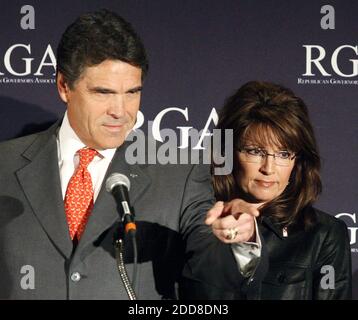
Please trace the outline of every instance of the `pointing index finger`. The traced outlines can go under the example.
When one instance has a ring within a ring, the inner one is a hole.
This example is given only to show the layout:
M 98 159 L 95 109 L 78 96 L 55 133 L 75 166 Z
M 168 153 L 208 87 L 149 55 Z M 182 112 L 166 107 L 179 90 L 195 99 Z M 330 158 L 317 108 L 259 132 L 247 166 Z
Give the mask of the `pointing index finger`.
M 207 225 L 211 225 L 218 217 L 220 217 L 223 211 L 224 207 L 224 203 L 223 201 L 219 201 L 215 203 L 215 204 L 207 213 L 206 219 L 205 222 Z
M 236 216 L 239 214 L 244 213 L 250 214 L 254 216 L 255 217 L 259 217 L 260 213 L 258 209 L 259 208 L 264 204 L 262 203 L 249 203 L 241 199 L 235 199 L 231 201 L 225 206 L 225 207 L 224 211 L 233 215 Z

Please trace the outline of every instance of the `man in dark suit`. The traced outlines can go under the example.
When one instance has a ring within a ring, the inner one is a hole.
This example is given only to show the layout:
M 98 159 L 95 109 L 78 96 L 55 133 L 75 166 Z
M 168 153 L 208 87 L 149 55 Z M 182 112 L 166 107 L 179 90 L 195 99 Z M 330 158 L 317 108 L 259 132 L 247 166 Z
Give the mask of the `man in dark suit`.
M 134 126 L 139 108 L 142 82 L 148 67 L 146 56 L 142 43 L 130 25 L 115 13 L 103 11 L 82 15 L 66 29 L 57 49 L 57 85 L 60 97 L 68 107 L 63 118 L 46 131 L 0 144 L 0 299 L 128 299 L 127 294 L 119 276 L 114 255 L 113 239 L 117 237 L 120 223 L 114 198 L 104 188 L 104 182 L 111 173 L 120 172 L 129 177 L 131 184 L 129 196 L 136 215 L 138 252 L 138 278 L 134 289 L 139 299 L 174 299 L 178 297 L 177 283 L 183 298 L 190 298 L 190 291 L 196 290 L 194 297 L 230 299 L 248 297 L 256 292 L 259 280 L 255 280 L 254 274 L 264 274 L 258 270 L 245 277 L 240 273 L 240 264 L 235 258 L 230 244 L 243 241 L 232 228 L 238 226 L 248 233 L 247 241 L 255 233 L 253 219 L 245 222 L 220 216 L 223 208 L 217 204 L 209 222 L 224 236 L 224 228 L 231 231 L 220 241 L 204 222 L 207 212 L 215 202 L 211 185 L 209 169 L 199 165 L 129 165 L 126 161 L 127 135 Z M 133 263 L 131 243 L 125 240 L 125 263 L 131 276 Z M 262 268 L 260 263 L 255 268 Z

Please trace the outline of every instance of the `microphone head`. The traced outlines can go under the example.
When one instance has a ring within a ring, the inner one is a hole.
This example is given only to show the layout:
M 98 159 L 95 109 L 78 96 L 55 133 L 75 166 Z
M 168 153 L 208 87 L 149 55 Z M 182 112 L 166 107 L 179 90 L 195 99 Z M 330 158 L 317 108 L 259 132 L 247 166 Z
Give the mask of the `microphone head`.
M 106 188 L 107 192 L 111 193 L 114 187 L 120 185 L 121 185 L 125 186 L 128 190 L 129 192 L 130 188 L 130 181 L 126 175 L 118 173 L 113 173 L 107 178 L 106 183 Z

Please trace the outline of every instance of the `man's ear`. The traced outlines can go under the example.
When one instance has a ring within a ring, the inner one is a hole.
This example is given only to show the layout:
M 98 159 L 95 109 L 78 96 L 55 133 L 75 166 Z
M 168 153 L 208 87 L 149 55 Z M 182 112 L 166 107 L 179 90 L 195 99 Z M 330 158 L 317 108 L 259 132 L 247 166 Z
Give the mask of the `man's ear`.
M 68 101 L 68 95 L 70 90 L 68 85 L 63 74 L 60 72 L 58 72 L 57 75 L 57 81 L 56 79 L 57 87 L 58 91 L 61 98 L 64 103 L 67 103 Z

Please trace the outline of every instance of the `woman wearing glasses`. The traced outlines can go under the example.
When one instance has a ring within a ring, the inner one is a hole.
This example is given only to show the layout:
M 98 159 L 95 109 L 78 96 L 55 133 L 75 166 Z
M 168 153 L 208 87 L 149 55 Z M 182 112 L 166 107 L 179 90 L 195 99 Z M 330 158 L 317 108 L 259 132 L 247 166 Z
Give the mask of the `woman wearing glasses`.
M 350 248 L 347 228 L 343 222 L 313 207 L 315 201 L 321 191 L 320 160 L 314 135 L 305 103 L 290 90 L 275 84 L 262 82 L 249 82 L 243 86 L 232 96 L 228 99 L 219 117 L 218 129 L 233 129 L 234 153 L 234 168 L 232 174 L 224 176 L 213 175 L 215 192 L 218 200 L 229 201 L 233 199 L 259 205 L 259 229 L 269 255 L 269 270 L 261 287 L 261 299 L 351 299 L 351 267 Z M 228 230 L 229 239 L 240 234 L 240 230 Z

